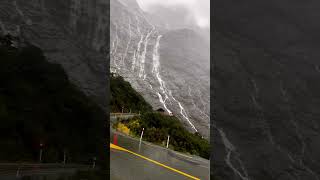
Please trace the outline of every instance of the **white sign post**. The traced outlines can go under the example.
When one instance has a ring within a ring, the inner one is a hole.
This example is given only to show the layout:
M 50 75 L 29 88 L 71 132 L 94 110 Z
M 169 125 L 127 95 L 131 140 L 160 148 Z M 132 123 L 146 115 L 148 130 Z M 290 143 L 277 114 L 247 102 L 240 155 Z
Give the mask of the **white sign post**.
M 92 169 L 96 168 L 95 167 L 96 161 L 96 157 L 93 157 L 93 162 Z
M 170 136 L 168 135 L 167 141 L 166 148 L 168 148 Z
M 64 150 L 63 165 L 67 164 L 66 163 L 66 150 Z
M 144 130 L 144 127 L 141 133 L 139 144 L 139 151 L 140 153 L 141 144 Z
M 42 157 L 43 149 L 42 151 L 43 145 L 44 144 L 40 143 L 40 146 L 39 159 L 40 164 L 42 161 Z
M 144 127 L 141 133 L 140 140 L 141 143 L 143 135 L 144 131 Z
M 16 173 L 16 178 L 19 178 L 20 174 L 19 175 L 20 171 L 20 166 L 19 166 Z

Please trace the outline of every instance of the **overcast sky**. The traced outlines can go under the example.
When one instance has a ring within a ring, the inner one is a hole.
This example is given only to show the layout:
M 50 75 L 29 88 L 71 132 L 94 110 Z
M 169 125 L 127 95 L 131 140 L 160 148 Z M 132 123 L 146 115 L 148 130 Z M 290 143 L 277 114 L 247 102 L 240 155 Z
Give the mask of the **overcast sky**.
M 137 3 L 138 1 L 140 7 L 145 11 L 151 11 L 154 7 L 159 6 L 167 7 L 171 9 L 177 8 L 178 9 L 184 8 L 187 10 L 189 18 L 191 16 L 193 20 L 191 21 L 194 21 L 189 23 L 191 23 L 195 22 L 199 27 L 204 28 L 209 28 L 210 26 L 210 0 L 137 0 Z

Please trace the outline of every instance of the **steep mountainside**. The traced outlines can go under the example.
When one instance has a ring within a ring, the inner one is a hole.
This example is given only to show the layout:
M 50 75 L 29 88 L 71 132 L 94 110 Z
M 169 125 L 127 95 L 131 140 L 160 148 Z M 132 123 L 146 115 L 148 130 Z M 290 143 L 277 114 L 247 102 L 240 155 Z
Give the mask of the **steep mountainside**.
M 95 99 L 101 106 L 106 106 L 106 92 L 107 84 L 106 80 L 108 64 L 105 49 L 109 44 L 108 33 L 109 35 L 109 23 L 108 0 L 38 0 L 0 0 L 0 32 L 15 34 L 20 36 L 41 48 L 49 61 L 61 64 L 66 71 L 71 81 L 83 90 L 87 94 Z
M 144 140 L 164 147 L 169 133 L 170 135 L 170 147 L 176 151 L 193 154 L 204 158 L 209 159 L 210 155 L 210 150 L 209 141 L 199 135 L 201 134 L 189 132 L 182 124 L 176 116 L 169 116 L 165 113 L 156 111 L 153 111 L 151 105 L 146 102 L 143 97 L 132 88 L 129 82 L 127 82 L 120 76 L 111 76 L 110 82 L 111 96 L 110 104 L 112 112 L 121 112 L 123 105 L 130 105 L 130 109 L 122 109 L 126 112 L 140 112 L 141 116 L 137 116 L 127 119 L 118 119 L 113 125 L 113 127 L 130 135 L 139 138 L 141 134 L 141 129 L 144 128 L 144 134 L 143 136 Z
M 319 1 L 302 2 L 298 1 L 259 1 L 249 0 L 245 3 L 231 0 L 215 1 L 213 44 L 214 52 L 213 86 L 214 90 L 214 115 L 211 128 L 214 135 L 212 170 L 214 174 L 224 180 L 285 180 L 289 179 L 316 180 L 320 179 L 320 128 L 320 92 L 319 47 Z
M 134 0 L 111 0 L 111 30 L 110 34 L 111 62 L 111 71 L 118 73 L 131 83 L 134 88 L 156 109 L 161 107 L 170 113 L 175 114 L 192 133 L 197 131 L 208 138 L 209 136 L 209 44 L 199 35 L 194 31 L 186 29 L 180 29 L 172 30 L 166 29 L 163 25 L 152 21 L 151 15 L 141 10 Z
M 104 134 L 106 117 L 104 111 L 95 103 L 71 83 L 61 65 L 47 62 L 41 49 L 27 43 L 23 43 L 17 40 L 16 47 L 12 47 L 10 41 L 10 37 L 5 38 L 0 36 L 0 121 L 1 125 L 0 130 L 0 144 L 1 148 L 0 157 L 0 161 L 19 161 L 34 162 L 38 160 L 39 150 L 39 143 L 43 144 L 44 151 L 43 162 L 62 162 L 64 150 L 67 152 L 68 162 L 90 163 L 93 156 L 97 156 L 99 165 L 106 164 L 103 160 L 106 156 L 104 149 Z
M 111 112 L 122 112 L 126 113 L 131 112 L 140 113 L 149 112 L 153 111 L 151 105 L 146 102 L 141 95 L 137 92 L 131 87 L 130 83 L 126 82 L 121 76 L 115 76 L 111 75 L 110 78 L 110 90 L 111 98 L 110 102 Z

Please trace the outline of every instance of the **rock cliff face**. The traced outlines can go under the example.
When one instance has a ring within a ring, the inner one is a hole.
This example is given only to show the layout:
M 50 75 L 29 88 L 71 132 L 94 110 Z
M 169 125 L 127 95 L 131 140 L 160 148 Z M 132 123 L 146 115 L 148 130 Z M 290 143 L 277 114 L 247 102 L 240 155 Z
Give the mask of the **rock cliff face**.
M 0 31 L 3 33 L 9 33 L 21 36 L 30 42 L 41 48 L 49 61 L 62 64 L 72 82 L 83 90 L 87 94 L 95 99 L 100 105 L 105 107 L 107 104 L 106 100 L 107 76 L 108 65 L 106 49 L 109 44 L 109 25 L 108 0 L 27 0 L 2 0 L 0 3 Z
M 111 0 L 111 30 L 110 34 L 111 62 L 111 71 L 118 73 L 123 76 L 129 81 L 136 90 L 141 93 L 144 97 L 155 109 L 162 108 L 178 117 L 190 131 L 195 132 L 197 131 L 205 137 L 209 138 L 209 73 L 210 69 L 209 64 L 209 43 L 194 31 L 189 29 L 177 29 L 173 30 L 167 29 L 160 22 L 160 24 L 150 18 L 152 15 L 142 11 L 139 7 L 135 0 Z
M 109 14 L 108 10 L 109 0 L 12 0 L 1 0 L 0 5 L 0 32 L 18 35 L 41 48 L 49 61 L 62 64 L 68 74 L 71 81 L 102 105 L 106 106 L 107 71 L 109 67 L 108 62 L 109 56 L 108 47 L 110 46 L 111 71 L 116 71 L 127 79 L 155 108 L 162 107 L 178 116 L 192 131 L 200 131 L 205 137 L 209 137 L 209 43 L 202 43 L 201 38 L 197 33 L 183 29 L 171 31 L 157 25 L 146 18 L 151 15 L 143 12 L 135 0 L 111 0 L 111 20 L 109 28 Z
M 244 3 L 239 1 L 224 0 L 215 2 L 213 25 L 215 32 L 212 36 L 212 41 L 214 62 L 213 71 L 214 104 L 213 111 L 214 115 L 211 127 L 214 136 L 212 158 L 213 171 L 214 175 L 226 180 L 285 180 L 289 179 L 316 180 L 320 179 L 320 115 L 319 111 L 320 103 L 320 93 L 319 49 L 320 45 L 319 32 L 320 26 L 318 22 L 319 12 L 319 1 L 302 2 L 296 1 L 259 1 L 249 0 Z

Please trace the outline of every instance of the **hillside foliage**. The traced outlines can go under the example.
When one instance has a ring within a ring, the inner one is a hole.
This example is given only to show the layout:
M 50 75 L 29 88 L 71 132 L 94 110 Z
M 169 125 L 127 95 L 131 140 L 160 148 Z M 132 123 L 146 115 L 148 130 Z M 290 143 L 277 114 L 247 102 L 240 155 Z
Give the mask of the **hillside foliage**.
M 156 112 L 149 112 L 145 113 L 139 117 L 137 116 L 127 120 L 119 120 L 118 124 L 125 124 L 130 130 L 131 135 L 139 137 L 143 128 L 145 128 L 143 139 L 150 142 L 161 145 L 165 145 L 168 134 L 170 137 L 170 147 L 177 151 L 198 155 L 204 158 L 209 159 L 210 153 L 210 146 L 208 140 L 202 138 L 200 134 L 196 133 L 195 134 L 191 133 L 185 129 L 177 118 L 173 116 L 169 116 Z
M 43 162 L 61 162 L 63 159 L 63 153 L 66 152 L 68 162 L 91 162 L 94 155 L 98 159 L 102 160 L 104 156 L 103 138 L 104 136 L 106 115 L 100 107 L 70 82 L 61 65 L 51 63 L 47 62 L 45 57 L 40 49 L 27 43 L 20 47 L 11 46 L 11 36 L 0 37 L 0 145 L 1 149 L 0 154 L 0 160 L 5 161 L 38 161 L 39 155 L 40 143 L 43 143 Z
M 111 99 L 110 104 L 111 108 L 111 112 L 122 112 L 122 106 L 123 108 L 123 112 L 130 112 L 137 113 L 142 112 L 140 113 L 152 111 L 152 109 L 151 105 L 147 103 L 141 95 L 131 87 L 130 83 L 124 80 L 123 77 L 111 74 L 110 77 L 110 85 Z

